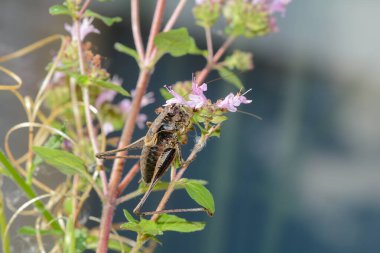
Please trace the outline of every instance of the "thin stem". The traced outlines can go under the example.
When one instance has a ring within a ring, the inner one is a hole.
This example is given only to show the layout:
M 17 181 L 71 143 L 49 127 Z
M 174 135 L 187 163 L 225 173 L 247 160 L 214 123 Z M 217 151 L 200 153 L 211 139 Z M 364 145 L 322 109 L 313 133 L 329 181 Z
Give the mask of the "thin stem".
M 138 173 L 139 169 L 139 162 L 137 162 L 129 171 L 122 181 L 121 182 L 118 187 L 117 191 L 119 196 L 129 184 L 137 173 Z
M 212 60 L 200 73 L 197 77 L 197 83 L 199 84 L 203 83 L 205 79 L 210 72 L 213 68 L 218 62 L 228 48 L 234 41 L 236 38 L 231 36 L 231 37 L 228 38 L 215 54 Z
M 118 188 L 122 173 L 125 160 L 121 159 L 116 159 L 113 165 L 109 185 L 109 189 L 108 193 L 106 197 L 106 201 L 103 207 L 101 223 L 100 227 L 99 244 L 97 249 L 97 253 L 107 252 L 107 246 L 115 208 L 117 203 L 118 192 Z M 136 92 L 132 103 L 131 110 L 129 114 L 123 129 L 122 135 L 119 143 L 118 148 L 126 147 L 131 141 L 132 135 L 134 130 L 137 117 L 140 110 L 141 102 L 142 98 L 145 93 L 151 74 L 151 71 L 147 69 L 143 69 L 140 73 L 138 81 L 136 87 Z M 126 150 L 121 152 L 117 153 L 117 156 L 126 155 Z
M 166 2 L 166 0 L 158 0 L 156 6 L 154 15 L 151 26 L 150 34 L 148 40 L 147 48 L 146 53 L 146 57 L 149 58 L 149 57 L 151 54 L 154 47 L 154 39 L 155 37 L 158 33 L 160 29 L 162 21 L 163 13 L 165 8 Z M 149 59 L 145 59 L 145 61 L 149 60 Z
M 94 154 L 99 153 L 99 148 L 95 134 L 90 108 L 90 104 L 89 91 L 87 87 L 82 87 L 82 97 L 84 105 L 85 116 L 88 133 L 94 153 Z M 82 48 L 82 45 L 80 39 L 80 22 L 77 20 L 75 20 L 74 23 L 76 29 L 77 37 L 77 43 L 78 57 L 81 75 L 85 75 L 86 73 Z M 100 170 L 100 176 L 102 183 L 104 196 L 107 192 L 107 181 L 104 170 Z M 103 163 L 101 159 L 96 159 L 98 167 L 103 168 Z
M 169 31 L 174 25 L 182 11 L 185 6 L 187 0 L 180 0 L 173 13 L 169 19 L 163 30 L 165 32 Z
M 205 27 L 205 33 L 207 45 L 208 53 L 208 64 L 210 64 L 213 60 L 213 46 L 212 39 L 211 30 L 208 26 L 206 29 Z
M 174 25 L 182 11 L 185 6 L 187 0 L 181 0 L 178 4 L 169 20 L 165 26 L 163 30 L 163 32 L 166 32 L 170 30 Z M 149 61 L 153 61 L 157 53 L 157 49 L 158 48 L 154 47 L 150 56 L 149 57 Z
M 70 95 L 72 104 L 72 108 L 75 122 L 78 138 L 78 139 L 83 140 L 83 135 L 82 124 L 79 109 L 78 101 L 76 91 L 76 86 L 75 82 L 73 78 L 70 78 Z
M 139 11 L 139 0 L 131 0 L 131 16 L 132 30 L 135 46 L 138 53 L 141 61 L 145 58 L 143 42 L 142 41 L 140 24 Z
M 86 0 L 86 1 L 82 6 L 81 10 L 79 11 L 78 16 L 80 18 L 82 17 L 85 11 L 91 2 L 91 0 Z

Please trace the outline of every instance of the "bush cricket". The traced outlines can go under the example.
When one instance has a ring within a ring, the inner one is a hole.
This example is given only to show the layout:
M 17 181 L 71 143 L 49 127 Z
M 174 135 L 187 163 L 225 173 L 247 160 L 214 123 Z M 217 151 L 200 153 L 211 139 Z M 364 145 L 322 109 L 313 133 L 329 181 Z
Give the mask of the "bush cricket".
M 180 145 L 186 143 L 187 139 L 187 133 L 191 130 L 192 126 L 191 118 L 193 114 L 193 109 L 182 105 L 173 104 L 160 109 L 160 113 L 153 122 L 147 124 L 149 128 L 147 134 L 143 137 L 123 148 L 108 151 L 96 154 L 96 157 L 100 159 L 133 158 L 140 158 L 140 169 L 142 176 L 142 180 L 149 185 L 148 189 L 133 211 L 135 214 L 139 215 L 142 207 L 154 187 L 171 165 L 177 158 L 182 164 Z M 142 149 L 141 156 L 116 156 L 115 153 L 130 149 Z M 171 212 L 202 211 L 206 210 L 203 208 L 195 208 L 191 209 L 184 209 L 166 210 L 158 212 L 143 212 L 142 215 L 151 215 L 156 213 Z

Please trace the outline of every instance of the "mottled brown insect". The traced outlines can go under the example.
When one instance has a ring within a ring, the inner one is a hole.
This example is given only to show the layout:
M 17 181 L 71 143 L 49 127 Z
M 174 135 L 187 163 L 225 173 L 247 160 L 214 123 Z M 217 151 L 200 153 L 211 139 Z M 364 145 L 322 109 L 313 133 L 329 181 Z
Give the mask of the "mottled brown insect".
M 134 210 L 134 213 L 139 214 L 142 206 L 146 200 L 155 185 L 168 169 L 175 159 L 179 159 L 182 163 L 180 145 L 186 143 L 187 139 L 187 134 L 192 126 L 191 118 L 193 113 L 192 109 L 181 105 L 174 104 L 163 108 L 157 118 L 151 123 L 149 123 L 149 129 L 146 135 L 140 139 L 124 148 L 109 151 L 97 154 L 97 158 L 102 159 L 129 158 L 136 158 L 136 156 L 125 156 L 121 157 L 113 156 L 112 155 L 120 151 L 132 149 L 142 149 L 140 160 L 140 169 L 142 176 L 142 180 L 146 183 L 150 183 L 148 190 Z

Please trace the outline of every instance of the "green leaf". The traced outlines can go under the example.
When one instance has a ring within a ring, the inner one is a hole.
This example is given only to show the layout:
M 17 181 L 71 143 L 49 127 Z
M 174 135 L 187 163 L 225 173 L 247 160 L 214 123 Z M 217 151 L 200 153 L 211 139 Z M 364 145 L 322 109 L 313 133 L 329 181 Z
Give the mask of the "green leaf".
M 205 223 L 201 222 L 190 222 L 185 219 L 179 217 L 174 215 L 165 214 L 161 214 L 156 222 L 158 226 L 161 231 L 166 231 L 187 232 L 192 232 L 196 231 L 203 230 L 205 226 Z
M 77 173 L 85 172 L 86 168 L 84 162 L 78 157 L 68 152 L 60 150 L 43 147 L 37 147 L 33 147 L 33 151 L 41 157 L 45 162 L 61 171 L 63 173 L 67 175 L 73 175 Z
M 159 88 L 161 89 L 159 90 L 162 97 L 166 100 L 167 100 L 173 97 L 174 96 L 170 94 L 168 90 L 167 92 L 167 89 L 163 88 Z
M 139 63 L 140 60 L 138 55 L 136 51 L 136 50 L 133 49 L 129 47 L 125 46 L 125 45 L 118 42 L 116 44 L 115 42 L 114 48 L 118 51 L 122 53 L 124 53 L 131 56 Z
M 110 26 L 114 24 L 122 21 L 122 18 L 120 17 L 107 17 L 100 14 L 87 9 L 84 14 L 84 16 L 89 17 L 93 17 L 99 19 L 105 24 L 108 26 Z
M 210 215 L 211 215 L 215 212 L 215 208 L 214 201 L 213 197 L 209 190 L 204 186 L 203 185 L 193 181 L 184 181 L 185 185 L 185 188 L 190 197 L 196 202 L 203 207 L 207 209 Z
M 38 196 L 37 195 L 33 188 L 25 182 L 25 178 L 20 175 L 18 171 L 14 168 L 1 149 L 0 150 L 0 163 L 4 165 L 5 168 L 11 176 L 12 179 L 24 193 L 29 199 L 34 199 Z M 46 208 L 43 202 L 39 200 L 35 200 L 34 205 L 44 217 L 47 220 L 51 227 L 57 230 L 62 230 L 58 222 Z
M 23 226 L 18 230 L 18 234 L 23 235 L 30 236 L 34 236 L 37 234 L 37 230 L 33 227 L 29 226 Z M 59 230 L 49 229 L 42 229 L 38 232 L 42 235 L 62 235 L 63 233 L 63 232 Z
M 69 9 L 65 6 L 61 5 L 54 5 L 49 8 L 49 13 L 52 15 L 70 15 L 72 14 Z
M 113 83 L 101 80 L 94 80 L 94 84 L 95 84 L 101 87 L 115 91 L 125 96 L 130 96 L 130 95 L 124 88 Z
M 123 209 L 124 215 L 126 218 L 128 222 L 137 222 L 137 220 L 125 209 Z
M 125 223 L 120 226 L 123 229 L 130 230 L 139 233 L 151 235 L 153 236 L 158 235 L 162 235 L 163 233 L 159 228 L 157 224 L 153 221 L 144 219 L 142 218 L 139 223 L 138 221 L 129 222 Z
M 206 50 L 202 50 L 198 48 L 194 39 L 195 38 L 190 37 L 190 44 L 189 51 L 187 51 L 191 54 L 198 55 L 202 55 L 206 57 L 207 57 L 208 53 L 208 51 Z
M 228 119 L 226 116 L 220 115 L 218 116 L 214 116 L 211 121 L 212 123 L 217 124 L 218 124 Z
M 174 29 L 170 31 L 160 33 L 155 37 L 154 42 L 158 49 L 161 53 L 168 53 L 175 57 L 186 55 L 189 51 L 191 49 L 192 45 L 191 37 L 190 37 L 186 28 L 180 28 L 178 29 Z
M 222 67 L 218 67 L 217 70 L 219 73 L 219 74 L 223 79 L 232 84 L 239 89 L 243 89 L 244 87 L 242 83 L 238 77 L 231 71 L 227 70 L 227 69 Z
M 11 177 L 11 174 L 5 169 L 1 167 L 0 168 L 0 174 L 8 177 Z

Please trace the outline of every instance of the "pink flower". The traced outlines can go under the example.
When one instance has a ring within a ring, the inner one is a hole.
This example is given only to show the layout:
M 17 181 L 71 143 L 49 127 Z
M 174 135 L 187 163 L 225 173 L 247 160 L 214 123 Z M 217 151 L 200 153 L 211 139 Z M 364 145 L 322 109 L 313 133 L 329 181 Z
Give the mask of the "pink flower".
M 145 94 L 142 99 L 141 103 L 141 107 L 144 107 L 155 102 L 154 94 L 153 92 L 149 92 Z M 135 95 L 135 90 L 131 90 L 131 94 L 133 98 Z
M 147 119 L 147 115 L 145 114 L 139 114 L 137 117 L 136 122 L 137 126 L 141 129 L 143 129 L 145 127 L 145 123 Z
M 107 135 L 112 132 L 114 131 L 114 129 L 113 125 L 109 122 L 105 122 L 103 125 L 103 130 L 105 135 Z
M 171 86 L 165 86 L 167 85 L 163 86 L 169 91 L 169 93 L 173 95 L 174 97 L 166 101 L 166 103 L 162 106 L 167 106 L 173 104 L 177 104 L 188 105 L 186 100 L 181 96 L 173 90 Z
M 283 17 L 285 15 L 286 7 L 291 1 L 292 0 L 272 0 L 272 1 L 269 5 L 269 9 L 270 13 L 281 13 Z
M 86 36 L 91 33 L 95 33 L 100 34 L 100 31 L 93 26 L 92 23 L 94 19 L 95 18 L 87 18 L 87 17 L 83 19 L 80 25 L 80 41 L 83 41 Z M 76 29 L 74 25 L 75 24 L 71 25 L 65 23 L 64 26 L 65 30 L 69 32 L 70 33 L 73 40 L 77 40 L 77 33 Z
M 204 94 L 204 91 L 207 91 L 207 84 L 205 83 L 201 84 L 203 85 L 198 86 L 194 77 L 193 76 L 192 87 L 192 92 L 189 96 L 189 100 L 190 99 L 187 104 L 191 107 L 197 109 L 198 109 L 207 104 L 208 102 L 208 101 Z
M 118 92 L 108 89 L 101 92 L 96 99 L 95 104 L 98 109 L 103 103 L 107 102 L 111 102 L 114 98 Z M 116 75 L 114 75 L 110 82 L 119 86 L 121 86 L 123 81 L 121 78 Z
M 120 110 L 123 115 L 128 115 L 131 109 L 131 105 L 132 103 L 130 99 L 123 99 L 119 104 L 119 106 Z M 139 114 L 137 117 L 136 122 L 137 126 L 141 129 L 142 129 L 145 127 L 145 123 L 147 119 L 147 115 L 143 114 Z
M 216 106 L 222 109 L 226 109 L 231 112 L 236 112 L 237 110 L 236 106 L 237 107 L 241 105 L 239 104 L 247 104 L 252 102 L 252 100 L 248 100 L 244 95 L 248 92 L 251 90 L 249 90 L 240 96 L 240 93 L 239 93 L 235 95 L 232 93 L 228 94 L 223 100 L 219 100 L 216 104 Z

